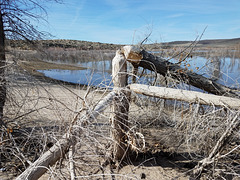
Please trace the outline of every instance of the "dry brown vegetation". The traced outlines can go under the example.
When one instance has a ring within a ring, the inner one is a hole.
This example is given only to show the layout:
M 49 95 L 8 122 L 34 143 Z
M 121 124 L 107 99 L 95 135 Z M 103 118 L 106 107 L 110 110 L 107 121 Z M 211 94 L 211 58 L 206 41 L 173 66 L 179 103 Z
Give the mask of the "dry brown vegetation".
M 32 46 L 29 46 L 29 43 L 26 43 L 26 41 L 20 40 L 10 40 L 7 42 L 9 46 L 13 47 L 14 48 L 18 48 L 28 50 L 33 48 L 33 46 L 35 47 L 52 48 L 62 48 L 67 49 L 86 50 L 115 50 L 119 48 L 120 48 L 121 45 L 105 43 L 95 42 L 84 41 L 72 40 L 57 39 L 55 40 L 42 40 L 32 41 Z
M 56 164 L 48 168 L 47 173 L 40 179 L 71 179 L 70 163 L 74 161 L 76 177 L 80 179 L 184 179 L 194 178 L 207 179 L 230 179 L 239 178 L 240 170 L 240 139 L 239 126 L 233 129 L 232 133 L 224 142 L 211 163 L 204 167 L 201 176 L 193 176 L 193 170 L 201 160 L 209 156 L 222 135 L 228 128 L 233 119 L 237 116 L 239 122 L 239 112 L 225 107 L 204 106 L 199 104 L 192 104 L 171 100 L 166 100 L 138 95 L 132 92 L 129 114 L 129 142 L 131 137 L 135 137 L 134 144 L 138 150 L 134 155 L 124 160 L 120 168 L 113 164 L 108 164 L 110 149 L 113 140 L 110 135 L 111 127 L 109 122 L 110 108 L 106 109 L 98 118 L 83 124 L 76 125 L 82 132 L 74 135 L 77 142 L 73 156 L 66 155 Z M 68 86 L 37 78 L 29 73 L 46 65 L 31 61 L 35 58 L 40 59 L 41 56 L 34 52 L 29 55 L 24 54 L 31 51 L 18 51 L 16 56 L 9 56 L 7 73 L 8 83 L 7 103 L 5 109 L 5 117 L 6 127 L 1 129 L 1 146 L 0 153 L 1 165 L 0 179 L 11 179 L 19 174 L 60 139 L 63 134 L 67 132 L 76 114 L 84 115 L 88 111 L 92 111 L 97 102 L 107 94 L 108 90 L 85 87 L 75 85 Z M 72 56 L 72 60 L 77 56 L 84 56 L 85 51 L 69 51 L 65 49 L 53 47 L 47 50 L 48 56 L 56 57 L 59 52 L 61 58 L 67 58 Z M 179 84 L 169 78 L 168 86 L 179 88 Z M 25 66 L 19 67 L 19 60 L 27 60 L 30 56 L 31 62 L 23 62 Z M 138 134 L 142 134 L 147 146 L 143 148 L 142 139 Z M 46 64 L 50 68 L 57 68 L 60 66 L 53 64 Z M 176 53 L 176 49 L 163 52 L 172 55 L 170 52 Z M 93 51 L 92 56 L 100 55 L 99 51 Z M 215 53 L 223 53 L 222 50 Z M 64 57 L 62 53 L 68 54 Z M 21 68 L 26 68 L 29 72 Z

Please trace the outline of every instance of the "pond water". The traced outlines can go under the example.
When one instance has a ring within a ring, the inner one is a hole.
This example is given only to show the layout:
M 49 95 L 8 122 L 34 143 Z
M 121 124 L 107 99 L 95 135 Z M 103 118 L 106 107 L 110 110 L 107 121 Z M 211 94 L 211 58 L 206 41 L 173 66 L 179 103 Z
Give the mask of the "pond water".
M 103 87 L 107 87 L 112 86 L 111 79 L 111 74 L 107 72 L 100 71 L 95 69 L 75 70 L 63 70 L 55 69 L 51 69 L 49 70 L 39 70 L 39 72 L 44 73 L 45 76 L 50 77 L 54 79 L 60 80 L 68 82 L 75 83 L 83 85 L 87 85 Z
M 235 58 L 223 57 L 215 57 L 207 59 L 203 57 L 194 57 L 187 60 L 182 63 L 181 62 L 181 66 L 187 68 L 192 71 L 217 81 L 217 82 L 230 87 L 234 87 L 239 88 L 240 78 L 240 59 Z M 105 60 L 100 61 L 94 61 L 82 63 L 80 65 L 87 68 L 83 70 L 60 70 L 56 69 L 44 70 L 39 70 L 39 72 L 43 73 L 47 76 L 55 79 L 75 83 L 94 86 L 107 87 L 112 86 L 111 79 L 111 60 Z M 138 83 L 146 83 L 150 82 L 155 78 L 152 76 L 150 76 L 150 79 L 145 77 L 144 78 L 140 78 Z M 178 60 L 173 59 L 170 61 L 176 63 Z M 148 74 L 152 74 L 149 70 L 144 72 Z
M 107 87 L 112 86 L 111 79 L 111 60 L 106 60 L 104 61 L 93 61 L 81 63 L 81 65 L 81 66 L 86 68 L 87 69 L 79 70 L 65 70 L 57 69 L 41 70 L 37 70 L 42 73 L 46 76 L 55 79 L 78 84 L 96 86 L 103 87 Z M 80 63 L 77 63 L 73 65 L 79 65 Z
M 240 78 L 240 59 L 236 58 L 224 57 L 215 57 L 217 56 L 207 59 L 204 57 L 195 57 L 191 59 L 189 59 L 183 63 L 182 62 L 181 66 L 186 68 L 206 77 L 216 81 L 217 82 L 223 85 L 231 87 L 239 88 Z M 178 61 L 174 60 L 170 60 L 176 63 Z

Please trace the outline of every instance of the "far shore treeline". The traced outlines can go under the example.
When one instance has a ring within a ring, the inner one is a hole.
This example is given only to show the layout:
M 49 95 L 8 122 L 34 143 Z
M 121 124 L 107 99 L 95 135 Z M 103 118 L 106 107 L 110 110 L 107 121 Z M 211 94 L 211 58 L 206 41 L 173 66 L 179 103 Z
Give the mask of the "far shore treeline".
M 17 48 L 25 50 L 29 50 L 33 48 L 34 46 L 46 48 L 65 48 L 81 50 L 116 50 L 125 44 L 114 44 L 108 43 L 92 42 L 88 41 L 72 40 L 61 39 L 57 39 L 55 40 L 37 40 L 29 42 L 22 40 L 7 40 L 7 46 L 9 46 L 13 48 Z M 198 41 L 196 46 L 199 48 L 229 48 L 229 49 L 237 47 L 235 46 L 240 46 L 240 38 L 235 38 L 233 39 L 220 39 L 206 40 L 202 40 Z M 142 46 L 147 49 L 159 49 L 160 46 L 162 49 L 166 49 L 174 47 L 186 47 L 192 44 L 194 42 L 192 41 L 174 41 L 172 42 L 148 43 L 147 43 Z

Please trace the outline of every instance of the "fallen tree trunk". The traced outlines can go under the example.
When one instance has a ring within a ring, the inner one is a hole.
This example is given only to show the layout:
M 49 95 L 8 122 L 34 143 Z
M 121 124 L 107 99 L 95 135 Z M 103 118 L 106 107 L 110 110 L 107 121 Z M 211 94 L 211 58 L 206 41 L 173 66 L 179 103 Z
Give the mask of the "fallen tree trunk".
M 73 139 L 69 133 L 65 133 L 60 140 L 55 143 L 52 147 L 41 156 L 33 163 L 21 174 L 15 179 L 18 180 L 35 180 L 39 178 L 48 170 L 49 166 L 53 165 L 54 164 L 69 151 L 70 146 L 75 144 L 76 143 Z M 103 99 L 96 105 L 93 111 L 86 113 L 88 114 L 83 116 L 77 121 L 84 122 L 90 120 L 97 117 L 110 103 L 115 95 L 115 93 L 111 92 Z M 80 128 L 76 127 L 71 131 L 75 132 L 79 132 L 79 129 Z
M 136 48 L 131 48 L 131 46 L 122 47 L 126 57 L 131 63 L 152 71 L 156 72 L 164 76 L 170 74 L 172 78 L 176 79 L 185 83 L 196 87 L 213 94 L 218 95 L 231 97 L 240 98 L 240 95 L 233 89 L 227 87 L 198 74 L 184 69 L 178 65 L 170 62 L 162 58 L 153 55 L 144 50 L 140 51 L 141 50 L 136 50 Z
M 155 97 L 166 99 L 184 101 L 191 103 L 197 103 L 207 105 L 211 105 L 228 107 L 234 109 L 239 109 L 240 107 L 240 100 L 236 98 L 227 97 L 223 96 L 220 96 L 193 91 L 192 91 L 177 89 L 162 87 L 151 86 L 140 84 L 132 84 L 128 86 L 131 88 L 129 89 L 136 93 L 145 95 Z

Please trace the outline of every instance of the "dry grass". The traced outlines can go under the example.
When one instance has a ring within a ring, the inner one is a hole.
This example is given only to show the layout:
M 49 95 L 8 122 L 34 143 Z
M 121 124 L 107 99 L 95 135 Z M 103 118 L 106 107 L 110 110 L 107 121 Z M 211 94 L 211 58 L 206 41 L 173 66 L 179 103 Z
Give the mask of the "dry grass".
M 84 126 L 78 124 L 77 128 L 81 129 L 82 134 L 74 134 L 77 141 L 73 158 L 75 166 L 76 176 L 80 179 L 140 179 L 146 177 L 146 179 L 153 179 L 156 177 L 164 179 L 171 179 L 175 177 L 179 177 L 179 179 L 187 179 L 191 176 L 184 174 L 193 169 L 197 162 L 208 156 L 214 146 L 228 126 L 231 120 L 237 112 L 227 108 L 222 108 L 210 106 L 202 106 L 198 104 L 191 104 L 174 101 L 166 101 L 137 95 L 132 93 L 133 100 L 130 105 L 129 120 L 129 134 L 134 135 L 139 150 L 137 154 L 123 162 L 123 166 L 118 171 L 109 165 L 105 164 L 109 156 L 113 140 L 110 135 L 111 127 L 109 122 L 110 108 L 108 108 L 100 115 L 98 119 L 94 119 Z M 20 173 L 32 162 L 37 159 L 40 155 L 51 147 L 68 129 L 73 119 L 82 107 L 86 109 L 80 114 L 83 115 L 88 111 L 93 109 L 94 105 L 107 94 L 107 91 L 99 91 L 99 89 L 84 89 L 78 86 L 64 86 L 60 84 L 52 84 L 47 81 L 41 81 L 35 78 L 26 72 L 22 71 L 17 64 L 10 64 L 8 71 L 8 97 L 5 109 L 5 117 L 6 127 L 1 129 L 1 147 L 0 151 L 1 167 L 6 172 L 0 172 L 1 176 L 6 179 L 10 179 Z M 211 179 L 215 178 L 230 179 L 234 177 L 239 177 L 240 168 L 240 148 L 239 144 L 240 140 L 240 136 L 239 129 L 235 129 L 231 136 L 221 150 L 213 163 L 206 167 L 205 171 L 201 177 L 203 179 Z M 48 172 L 41 179 L 70 179 L 69 164 L 71 160 L 67 155 L 63 159 L 53 166 L 48 168 Z M 142 133 L 146 142 L 146 148 L 142 149 L 141 138 L 137 137 L 136 133 Z M 179 88 L 179 84 L 173 84 L 177 82 L 172 81 L 167 85 Z

